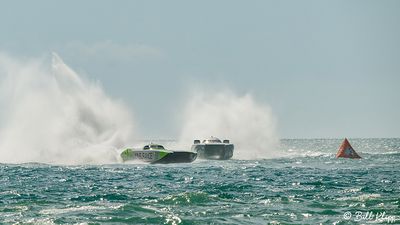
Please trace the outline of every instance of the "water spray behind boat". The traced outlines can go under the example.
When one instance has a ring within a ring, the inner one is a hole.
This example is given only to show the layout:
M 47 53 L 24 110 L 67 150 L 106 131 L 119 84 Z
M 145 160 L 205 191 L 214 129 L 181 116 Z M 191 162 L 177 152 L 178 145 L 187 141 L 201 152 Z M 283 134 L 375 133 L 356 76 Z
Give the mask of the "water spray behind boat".
M 0 163 L 19 163 L 30 162 L 79 164 L 86 163 L 103 163 L 116 162 L 116 153 L 112 150 L 126 145 L 133 136 L 131 112 L 121 103 L 112 99 L 105 94 L 98 83 L 85 80 L 70 68 L 54 53 L 51 64 L 45 59 L 20 60 L 0 53 L 0 106 L 2 110 L 0 114 Z
M 182 129 L 180 137 L 180 146 L 184 146 L 191 145 L 195 139 L 204 140 L 211 136 L 215 136 L 222 139 L 228 139 L 235 147 L 233 158 L 240 159 L 255 159 L 276 157 L 282 155 L 277 149 L 279 141 L 276 131 L 276 120 L 273 115 L 269 106 L 255 100 L 251 94 L 241 96 L 227 90 L 209 91 L 199 90 L 195 90 L 189 99 L 183 111 L 182 122 Z

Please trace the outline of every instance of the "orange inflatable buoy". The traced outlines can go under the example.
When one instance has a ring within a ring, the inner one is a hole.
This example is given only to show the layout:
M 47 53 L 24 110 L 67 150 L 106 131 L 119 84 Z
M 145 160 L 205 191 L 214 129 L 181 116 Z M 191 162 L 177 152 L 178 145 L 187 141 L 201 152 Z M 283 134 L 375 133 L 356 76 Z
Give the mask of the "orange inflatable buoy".
M 350 144 L 346 137 L 340 147 L 336 155 L 336 158 L 343 157 L 341 158 L 345 158 L 360 159 L 361 158 L 356 152 Z

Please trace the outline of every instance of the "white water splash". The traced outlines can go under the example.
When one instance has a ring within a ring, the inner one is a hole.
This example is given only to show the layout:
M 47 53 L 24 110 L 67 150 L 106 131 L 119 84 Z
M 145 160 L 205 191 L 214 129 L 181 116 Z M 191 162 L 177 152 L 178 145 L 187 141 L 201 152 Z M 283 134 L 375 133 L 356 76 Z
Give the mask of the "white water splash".
M 243 96 L 239 96 L 229 91 L 223 91 L 215 93 L 210 92 L 206 93 L 197 91 L 190 99 L 183 112 L 183 126 L 180 139 L 181 146 L 189 145 L 193 143 L 193 139 L 203 139 L 211 136 L 215 136 L 224 139 L 229 139 L 235 146 L 234 158 L 241 159 L 249 159 L 270 158 L 279 156 L 280 152 L 276 149 L 279 142 L 276 132 L 276 120 L 273 116 L 269 106 L 258 102 L 249 93 Z
M 122 104 L 108 97 L 97 83 L 90 82 L 83 79 L 63 62 L 57 55 L 53 53 L 52 67 L 48 66 L 46 60 L 40 59 L 21 60 L 0 53 L 0 163 L 17 163 L 32 162 L 70 164 L 93 163 L 111 163 L 117 160 L 115 149 L 126 145 L 133 136 L 131 115 L 128 109 Z

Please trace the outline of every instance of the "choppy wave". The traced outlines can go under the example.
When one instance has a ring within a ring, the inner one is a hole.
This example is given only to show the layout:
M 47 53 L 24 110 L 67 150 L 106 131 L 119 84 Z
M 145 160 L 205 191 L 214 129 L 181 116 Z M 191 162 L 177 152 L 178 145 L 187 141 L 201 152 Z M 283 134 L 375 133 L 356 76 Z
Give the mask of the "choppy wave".
M 200 161 L 190 164 L 153 165 L 133 164 L 122 164 L 98 166 L 59 166 L 40 164 L 0 165 L 0 223 L 37 223 L 60 224 L 93 223 L 176 224 L 264 224 L 272 223 L 281 224 L 358 224 L 357 221 L 344 219 L 344 213 L 368 212 L 381 213 L 399 218 L 400 197 L 399 156 L 391 157 L 383 154 L 361 160 L 339 160 L 332 157 L 287 157 L 271 159 L 257 160 Z

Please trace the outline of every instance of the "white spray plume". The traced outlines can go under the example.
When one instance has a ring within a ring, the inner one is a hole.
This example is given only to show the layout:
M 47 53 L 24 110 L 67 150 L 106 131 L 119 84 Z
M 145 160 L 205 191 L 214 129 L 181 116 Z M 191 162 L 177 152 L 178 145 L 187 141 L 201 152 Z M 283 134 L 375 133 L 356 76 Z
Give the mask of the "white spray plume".
M 224 139 L 229 139 L 235 145 L 234 158 L 239 159 L 251 159 L 270 158 L 280 156 L 277 147 L 279 140 L 276 134 L 276 120 L 273 116 L 269 106 L 257 102 L 250 93 L 243 96 L 239 96 L 229 91 L 225 90 L 217 93 L 210 92 L 206 93 L 197 91 L 195 93 L 189 101 L 183 113 L 183 127 L 180 139 L 181 145 L 187 145 L 195 139 L 203 139 L 211 136 L 215 136 Z
M 117 161 L 115 148 L 123 146 L 133 137 L 132 120 L 129 110 L 120 103 L 108 97 L 97 83 L 90 82 L 83 79 L 63 62 L 60 57 L 54 54 L 51 69 L 46 60 L 31 59 L 23 61 L 0 53 L 0 163 L 15 163 L 34 162 L 63 164 L 102 163 L 112 163 Z

